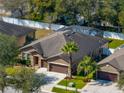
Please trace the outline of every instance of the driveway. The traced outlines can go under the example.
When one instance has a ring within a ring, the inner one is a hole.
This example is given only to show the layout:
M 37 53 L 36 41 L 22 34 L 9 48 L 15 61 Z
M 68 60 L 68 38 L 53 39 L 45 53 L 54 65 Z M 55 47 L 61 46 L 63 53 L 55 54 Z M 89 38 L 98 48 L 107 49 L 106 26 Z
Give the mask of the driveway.
M 45 80 L 45 81 L 48 83 L 41 87 L 41 90 L 47 92 L 51 92 L 53 87 L 56 85 L 58 84 L 56 83 L 58 83 L 66 77 L 66 75 L 61 73 L 53 72 L 46 71 L 48 70 L 45 68 L 41 68 L 37 70 L 36 73 L 44 73 L 46 75 Z
M 122 91 L 117 88 L 117 84 L 109 81 L 99 80 L 97 81 L 93 81 L 89 83 L 82 89 L 81 93 L 124 93 Z

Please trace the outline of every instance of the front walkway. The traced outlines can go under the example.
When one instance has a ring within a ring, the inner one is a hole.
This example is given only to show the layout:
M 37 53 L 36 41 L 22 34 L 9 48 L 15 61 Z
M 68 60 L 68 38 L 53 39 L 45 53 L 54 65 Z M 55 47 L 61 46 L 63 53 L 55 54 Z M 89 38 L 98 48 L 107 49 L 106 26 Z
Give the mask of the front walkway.
M 66 89 L 69 90 L 75 91 L 76 89 L 77 88 L 63 86 L 61 85 L 57 85 L 54 87 L 59 88 L 66 90 Z M 81 92 L 81 89 L 77 89 L 78 92 Z
M 93 81 L 89 83 L 82 89 L 81 93 L 124 93 L 122 91 L 117 88 L 117 85 L 118 84 L 114 83 L 107 81 L 100 80 L 98 81 Z
M 46 75 L 45 80 L 47 83 L 46 85 L 45 83 L 45 85 L 41 87 L 41 91 L 47 92 L 51 92 L 53 87 L 56 85 L 58 84 L 56 83 L 58 83 L 66 77 L 66 75 L 61 73 L 53 72 L 46 71 L 48 70 L 45 68 L 41 68 L 37 70 L 36 73 L 44 73 Z

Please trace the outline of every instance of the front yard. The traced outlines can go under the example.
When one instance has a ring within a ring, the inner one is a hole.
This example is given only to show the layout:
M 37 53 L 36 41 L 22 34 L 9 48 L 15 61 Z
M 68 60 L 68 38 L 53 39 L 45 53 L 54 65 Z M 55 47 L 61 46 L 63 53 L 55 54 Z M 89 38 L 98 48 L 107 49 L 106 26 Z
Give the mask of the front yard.
M 76 89 L 79 90 L 83 88 L 86 84 L 83 80 L 83 77 L 79 76 L 75 76 L 71 79 L 67 79 L 69 78 L 66 79 L 66 78 L 61 81 L 58 83 L 58 85 L 63 87 L 64 85 L 65 88 L 64 89 L 62 88 L 58 88 L 55 86 L 52 91 L 53 92 L 60 93 L 61 90 L 61 93 L 80 93 L 75 91 Z M 69 87 L 70 82 L 71 83 L 74 83 L 75 85 L 75 87 Z M 68 90 L 70 89 L 66 90 L 66 86 L 67 87 L 69 88 L 73 88 L 75 90 Z
M 75 83 L 75 87 L 78 89 L 80 89 L 84 87 L 85 86 L 85 82 L 83 81 L 83 77 L 77 76 L 72 79 L 64 79 L 57 84 L 59 85 L 68 86 L 70 82 L 71 84 L 71 82 Z

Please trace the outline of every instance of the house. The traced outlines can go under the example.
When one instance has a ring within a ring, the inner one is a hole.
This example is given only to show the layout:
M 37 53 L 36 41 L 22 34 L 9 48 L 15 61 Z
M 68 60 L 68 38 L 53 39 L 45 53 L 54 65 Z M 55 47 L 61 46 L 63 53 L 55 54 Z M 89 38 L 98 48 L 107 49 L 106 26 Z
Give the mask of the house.
M 72 63 L 72 73 L 75 73 L 76 71 L 77 66 L 80 61 L 81 61 L 84 56 L 89 55 L 93 57 L 98 56 L 101 54 L 101 51 L 103 47 L 106 47 L 108 41 L 104 39 L 97 37 L 90 36 L 78 33 L 79 32 L 67 31 L 62 31 L 60 32 L 56 32 L 48 36 L 41 39 L 35 41 L 25 46 L 20 49 L 21 51 L 22 57 L 26 55 L 29 55 L 26 57 L 29 57 L 31 61 L 31 65 L 34 66 L 44 67 L 47 68 L 48 71 L 52 71 L 62 73 L 67 73 L 68 71 L 69 63 L 69 59 L 68 55 L 63 53 L 61 50 L 66 43 L 72 41 L 74 41 L 77 45 L 79 49 L 76 53 L 73 53 L 72 58 L 73 56 Z
M 114 53 L 106 58 L 99 62 L 98 64 L 100 67 L 100 69 L 97 74 L 99 79 L 101 79 L 115 81 L 119 80 L 119 77 L 122 72 L 124 72 L 124 48 L 123 48 L 119 50 Z
M 17 38 L 18 44 L 19 46 L 23 46 L 24 44 L 28 43 L 34 39 L 35 37 L 34 32 L 35 34 L 35 29 L 34 29 L 27 27 L 16 25 L 8 23 L 1 21 L 0 22 L 0 33 L 5 34 L 11 36 L 15 36 Z

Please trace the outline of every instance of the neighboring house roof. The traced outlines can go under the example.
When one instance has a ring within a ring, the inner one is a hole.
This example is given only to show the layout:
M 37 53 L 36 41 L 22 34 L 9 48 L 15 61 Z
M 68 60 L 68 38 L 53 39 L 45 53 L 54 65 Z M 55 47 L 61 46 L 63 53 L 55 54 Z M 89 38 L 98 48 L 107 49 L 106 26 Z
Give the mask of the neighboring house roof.
M 20 49 L 23 50 L 24 50 L 29 47 L 33 47 L 39 54 L 46 58 L 49 58 L 57 56 L 61 56 L 63 59 L 68 60 L 68 56 L 64 54 L 63 56 L 63 52 L 61 50 L 66 43 L 70 41 L 74 41 L 77 45 L 79 49 L 76 53 L 73 54 L 73 61 L 83 57 L 84 56 L 91 53 L 93 51 L 99 48 L 103 45 L 108 42 L 107 40 L 97 37 L 90 36 L 86 35 L 71 31 L 62 31 L 60 32 L 56 32 L 53 34 L 41 39 L 35 41 L 30 44 L 25 46 Z
M 62 31 L 69 30 L 77 32 L 88 35 L 93 36 L 98 36 L 103 37 L 103 32 L 105 32 L 101 30 L 96 28 L 84 26 L 72 25 L 74 26 L 70 26 L 66 27 L 66 26 L 57 30 L 58 31 Z
M 1 21 L 0 22 L 0 32 L 4 34 L 6 34 L 12 36 L 13 35 L 19 37 L 17 36 L 22 36 L 28 34 L 29 32 L 33 32 L 36 30 L 28 27 L 26 27 L 17 25 L 8 23 Z
M 116 68 L 116 69 L 124 71 L 124 48 L 123 48 L 119 50 L 114 53 L 101 61 L 97 64 L 100 64 L 98 65 L 109 64 Z

